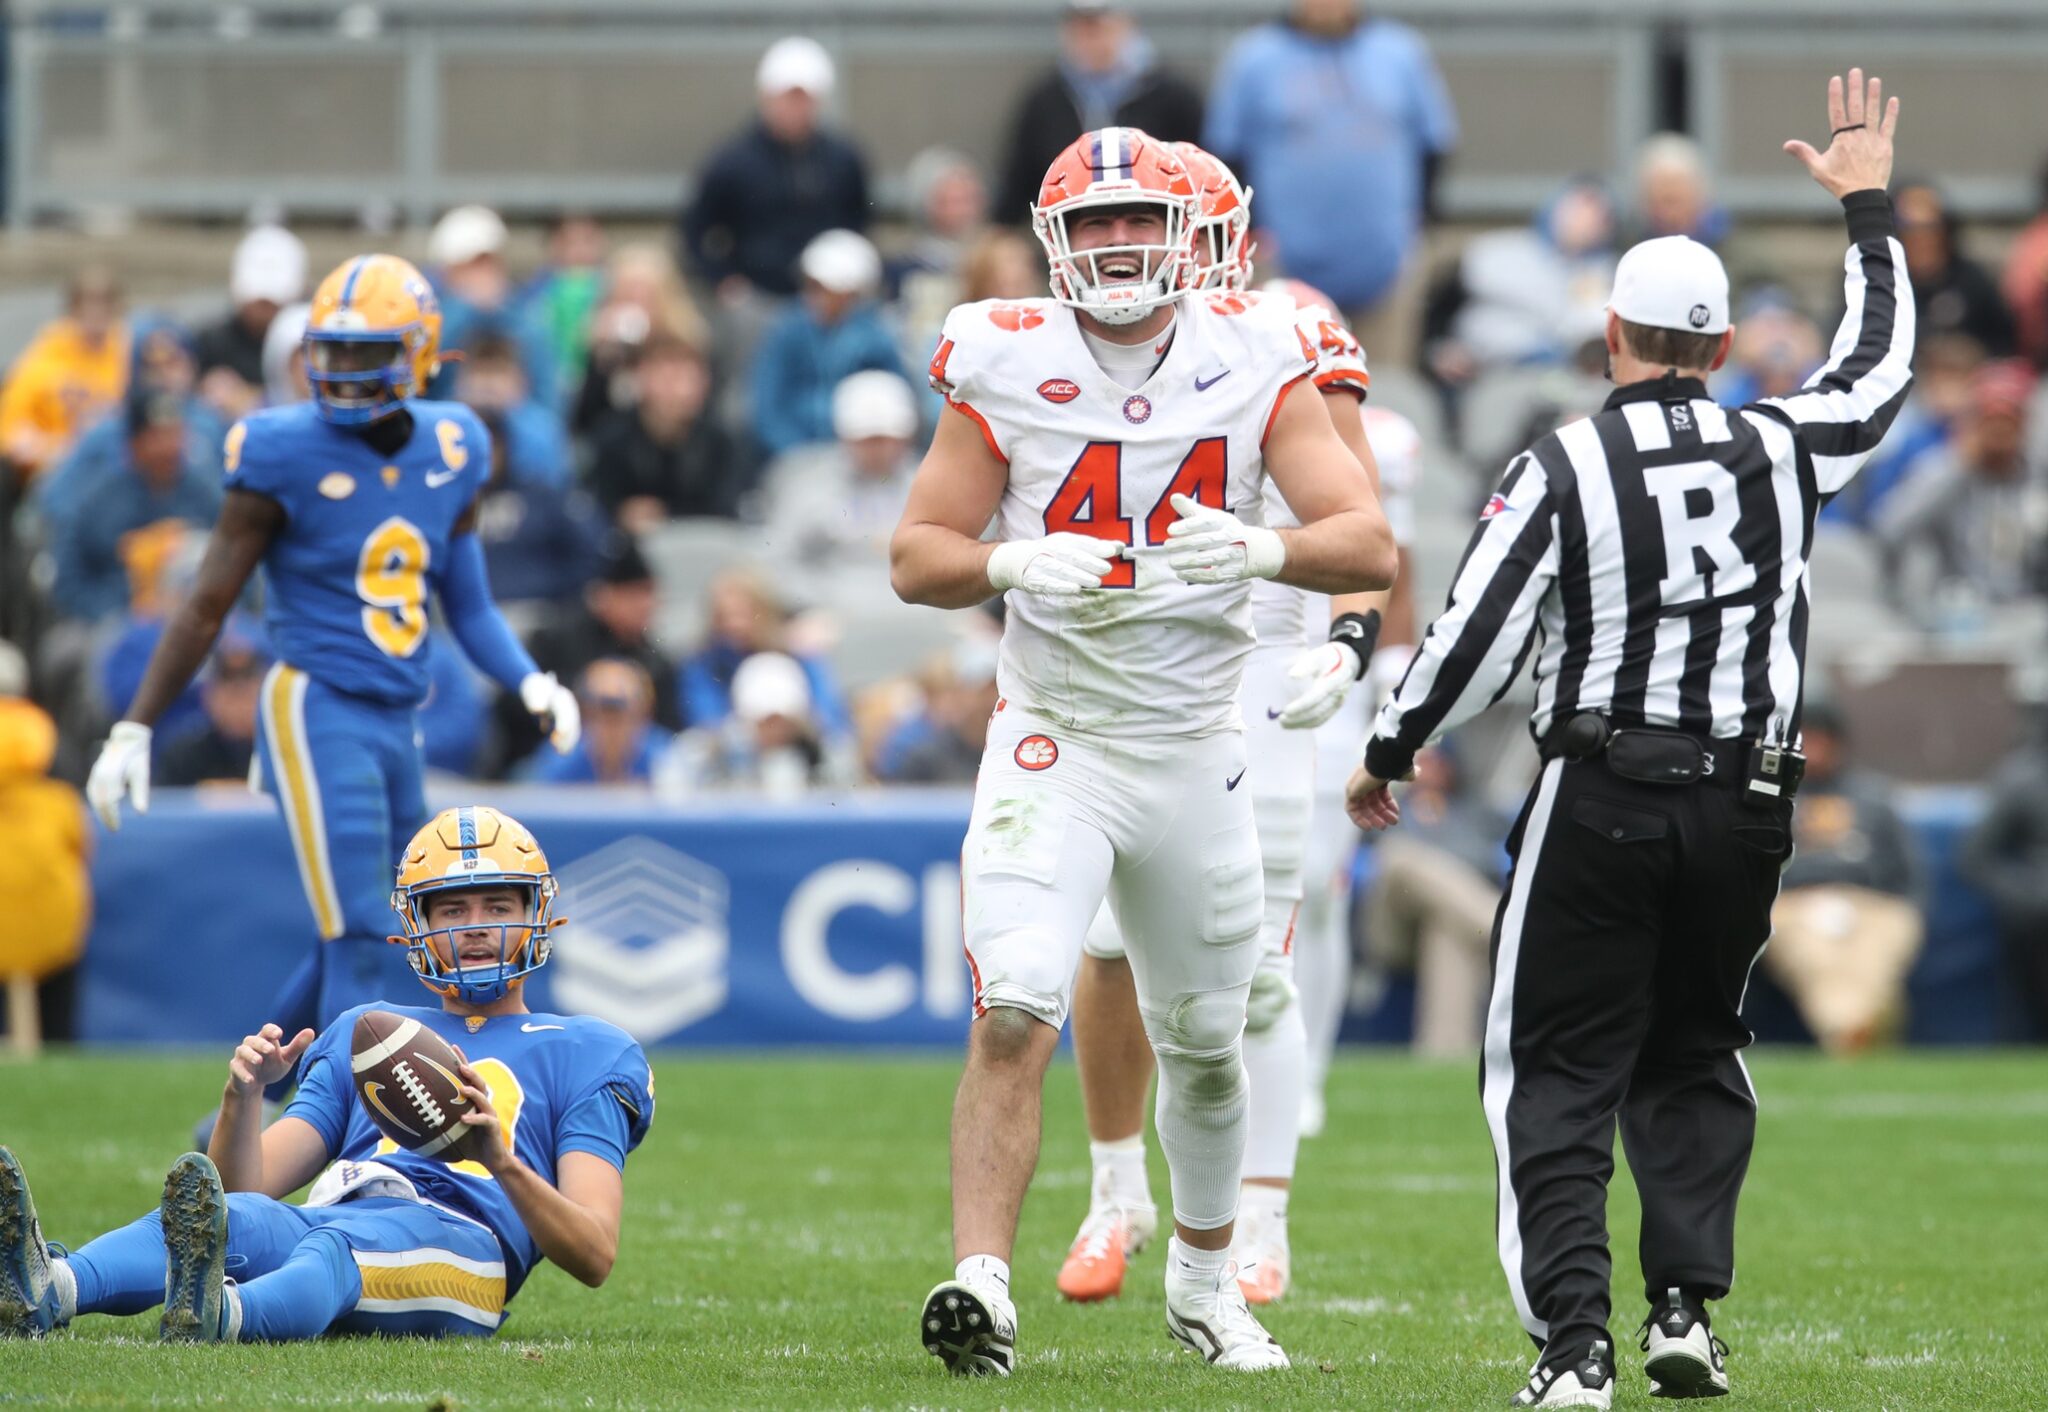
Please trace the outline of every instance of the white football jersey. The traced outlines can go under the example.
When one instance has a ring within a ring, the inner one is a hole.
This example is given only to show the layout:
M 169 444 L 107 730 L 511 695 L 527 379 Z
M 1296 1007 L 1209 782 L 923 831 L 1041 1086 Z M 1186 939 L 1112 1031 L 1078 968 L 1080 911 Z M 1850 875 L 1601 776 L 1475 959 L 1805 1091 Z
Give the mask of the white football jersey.
M 1418 429 L 1403 414 L 1369 404 L 1362 409 L 1364 429 L 1380 473 L 1380 501 L 1395 541 L 1402 549 L 1412 546 L 1414 531 L 1414 492 L 1420 470 L 1422 443 Z
M 1336 313 L 1321 305 L 1296 305 L 1281 292 L 1263 291 L 1242 293 L 1236 297 L 1256 301 L 1271 301 L 1292 309 L 1301 340 L 1315 353 L 1313 384 L 1323 392 L 1347 391 L 1364 400 L 1370 383 L 1363 350 Z M 1309 645 L 1326 637 L 1327 597 L 1265 579 L 1253 584 L 1252 607 L 1255 635 L 1261 644 Z M 1266 525 L 1290 528 L 1301 523 L 1270 479 L 1265 490 Z
M 1151 378 L 1133 391 L 1109 378 L 1086 347 L 1074 312 L 1050 300 L 990 301 L 957 307 L 949 316 L 930 370 L 933 386 L 980 425 L 991 449 L 1011 468 L 996 520 L 997 539 L 1014 542 L 1068 530 L 1133 546 L 1102 587 L 1065 601 L 1011 590 L 997 678 L 1002 696 L 1071 728 L 1106 735 L 1206 734 L 1238 725 L 1237 690 L 1252 637 L 1248 584 L 1189 585 L 1175 577 L 1164 560 L 1175 492 L 1230 510 L 1248 523 L 1263 524 L 1263 442 L 1286 390 L 1312 376 L 1314 350 L 1296 328 L 1291 304 L 1213 292 L 1190 294 L 1179 303 L 1172 340 Z

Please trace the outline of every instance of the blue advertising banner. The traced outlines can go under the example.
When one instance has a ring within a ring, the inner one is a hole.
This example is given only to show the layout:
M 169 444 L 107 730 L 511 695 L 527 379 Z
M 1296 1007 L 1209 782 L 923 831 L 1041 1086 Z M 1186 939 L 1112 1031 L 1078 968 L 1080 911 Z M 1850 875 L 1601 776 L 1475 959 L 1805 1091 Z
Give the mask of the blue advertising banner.
M 647 1042 L 756 1046 L 821 1045 L 959 1046 L 972 1000 L 961 944 L 958 859 L 970 802 L 966 791 L 914 792 L 777 805 L 733 799 L 674 809 L 592 792 L 489 790 L 479 799 L 506 809 L 536 832 L 560 880 L 562 927 L 551 964 L 534 978 L 529 1004 L 602 1016 Z M 149 812 L 102 839 L 94 870 L 98 910 L 83 977 L 79 1022 L 86 1042 L 235 1041 L 257 1022 L 316 936 L 283 825 L 272 803 L 236 793 L 162 791 Z

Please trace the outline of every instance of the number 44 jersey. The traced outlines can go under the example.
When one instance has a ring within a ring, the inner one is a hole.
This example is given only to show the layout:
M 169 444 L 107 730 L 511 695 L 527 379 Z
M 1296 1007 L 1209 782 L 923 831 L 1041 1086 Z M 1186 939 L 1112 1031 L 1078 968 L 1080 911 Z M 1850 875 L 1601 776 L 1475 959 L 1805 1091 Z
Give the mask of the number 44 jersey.
M 952 406 L 978 423 L 990 448 L 1010 469 L 996 519 L 996 538 L 1010 542 L 1070 531 L 1130 546 L 1100 589 L 1061 599 L 1010 591 L 997 677 L 1003 697 L 1072 729 L 1113 736 L 1204 735 L 1240 725 L 1236 692 L 1253 639 L 1248 584 L 1187 585 L 1164 562 L 1175 494 L 1230 510 L 1248 523 L 1263 524 L 1264 442 L 1284 398 L 1313 374 L 1317 350 L 1298 332 L 1292 302 L 1199 292 L 1183 299 L 1157 367 L 1139 388 L 1126 388 L 1103 372 L 1085 343 L 1075 313 L 1049 300 L 976 303 L 952 311 L 931 364 L 931 381 Z
M 323 421 L 309 402 L 255 412 L 230 428 L 224 448 L 227 488 L 256 492 L 280 503 L 288 519 L 265 555 L 266 627 L 273 655 L 332 689 L 392 705 L 415 706 L 427 697 L 427 594 L 447 557 L 452 530 L 487 478 L 492 457 L 488 432 L 473 411 L 457 403 L 413 400 L 406 404 L 416 426 L 404 446 L 387 458 L 358 434 Z

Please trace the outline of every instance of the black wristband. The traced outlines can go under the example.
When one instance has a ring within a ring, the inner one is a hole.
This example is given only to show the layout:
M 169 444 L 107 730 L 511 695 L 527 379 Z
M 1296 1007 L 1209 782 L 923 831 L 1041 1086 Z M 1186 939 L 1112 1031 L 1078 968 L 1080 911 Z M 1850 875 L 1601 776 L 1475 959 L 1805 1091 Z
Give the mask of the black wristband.
M 1352 647 L 1359 659 L 1354 679 L 1362 679 L 1366 672 L 1380 632 L 1382 619 L 1378 609 L 1373 609 L 1364 614 L 1350 613 L 1342 614 L 1331 622 L 1328 639 L 1332 642 L 1343 642 Z
M 1841 199 L 1851 244 L 1859 244 L 1872 240 L 1884 240 L 1895 234 L 1895 223 L 1889 196 L 1883 188 L 1870 188 L 1847 193 Z

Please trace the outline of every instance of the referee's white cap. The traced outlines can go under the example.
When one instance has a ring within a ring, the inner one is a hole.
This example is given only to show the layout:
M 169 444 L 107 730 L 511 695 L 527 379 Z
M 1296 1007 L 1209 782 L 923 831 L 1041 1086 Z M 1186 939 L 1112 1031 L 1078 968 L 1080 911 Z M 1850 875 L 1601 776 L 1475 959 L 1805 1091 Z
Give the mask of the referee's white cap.
M 1728 279 L 1721 261 L 1712 249 L 1683 235 L 1646 240 L 1630 248 L 1618 262 L 1609 309 L 1629 323 L 1693 333 L 1720 334 L 1730 327 Z

